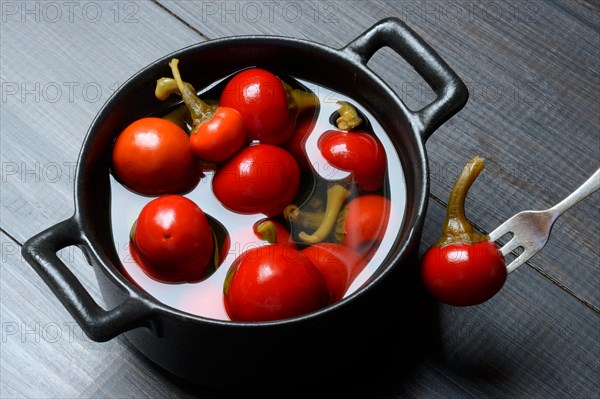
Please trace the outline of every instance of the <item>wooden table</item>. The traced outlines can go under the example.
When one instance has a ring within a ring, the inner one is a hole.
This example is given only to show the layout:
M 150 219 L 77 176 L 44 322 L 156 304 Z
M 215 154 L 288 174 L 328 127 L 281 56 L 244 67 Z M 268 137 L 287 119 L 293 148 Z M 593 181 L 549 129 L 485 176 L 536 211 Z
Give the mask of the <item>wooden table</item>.
M 103 344 L 89 341 L 19 252 L 25 239 L 72 215 L 74 172 L 79 150 L 92 119 L 115 89 L 133 74 L 159 57 L 188 45 L 229 35 L 256 34 L 282 35 L 308 39 L 339 49 L 385 16 L 402 18 L 433 46 L 468 85 L 471 97 L 464 109 L 434 133 L 427 143 L 431 172 L 431 194 L 421 251 L 437 240 L 451 184 L 466 161 L 476 154 L 486 158 L 487 169 L 470 191 L 467 206 L 468 218 L 486 233 L 519 210 L 548 208 L 566 196 L 598 168 L 600 157 L 600 7 L 596 1 L 393 1 L 389 0 L 351 1 L 84 1 L 58 2 L 1 0 L 1 104 L 1 306 L 0 397 L 71 398 L 122 397 L 221 398 L 238 396 L 177 381 L 146 360 L 122 337 Z M 501 292 L 483 305 L 461 309 L 442 305 L 435 309 L 438 324 L 420 359 L 409 362 L 393 349 L 408 343 L 391 339 L 390 351 L 373 364 L 364 365 L 365 377 L 337 386 L 323 386 L 279 392 L 275 397 L 313 397 L 324 391 L 331 397 L 389 398 L 456 397 L 594 398 L 600 394 L 600 237 L 599 196 L 598 192 L 558 219 L 547 247 L 509 277 Z M 433 99 L 429 87 L 390 49 L 380 50 L 368 64 L 415 110 Z M 60 255 L 95 297 L 100 299 L 93 272 L 78 249 L 68 247 Z

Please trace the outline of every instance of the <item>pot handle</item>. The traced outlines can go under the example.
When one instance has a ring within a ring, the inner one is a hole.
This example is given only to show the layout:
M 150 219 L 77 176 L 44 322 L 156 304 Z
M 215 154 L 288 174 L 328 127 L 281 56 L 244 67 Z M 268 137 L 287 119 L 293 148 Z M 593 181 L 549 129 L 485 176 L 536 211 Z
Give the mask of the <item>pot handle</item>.
M 420 110 L 415 112 L 409 111 L 418 118 L 420 135 L 425 141 L 440 126 L 463 107 L 468 99 L 468 90 L 465 84 L 437 53 L 419 36 L 401 20 L 397 18 L 390 17 L 382 20 L 374 25 L 341 50 L 358 58 L 359 62 L 366 66 L 370 58 L 380 49 L 384 47 L 389 47 L 408 62 L 430 86 L 436 95 L 436 99 L 431 103 Z
M 142 326 L 151 327 L 150 316 L 151 309 L 132 290 L 128 292 L 128 298 L 113 309 L 105 310 L 97 304 L 77 278 L 56 254 L 59 250 L 73 245 L 86 247 L 87 245 L 81 234 L 81 230 L 75 216 L 49 228 L 26 241 L 22 248 L 22 254 L 62 303 L 89 338 L 98 342 L 107 341 L 126 331 Z

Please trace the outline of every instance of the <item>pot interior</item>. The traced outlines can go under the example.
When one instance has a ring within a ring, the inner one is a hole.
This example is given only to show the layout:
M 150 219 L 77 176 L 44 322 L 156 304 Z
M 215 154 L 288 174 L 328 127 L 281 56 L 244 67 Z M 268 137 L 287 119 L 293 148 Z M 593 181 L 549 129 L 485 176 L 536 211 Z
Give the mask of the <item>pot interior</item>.
M 155 81 L 164 76 L 172 76 L 167 62 L 172 58 L 178 58 L 186 81 L 192 83 L 197 90 L 202 91 L 214 82 L 242 69 L 255 66 L 327 87 L 348 95 L 371 113 L 389 137 L 390 144 L 398 154 L 401 172 L 397 177 L 405 182 L 390 181 L 390 185 L 405 184 L 406 191 L 402 225 L 392 237 L 385 254 L 381 257 L 382 265 L 368 281 L 378 280 L 396 264 L 402 261 L 405 254 L 415 250 L 419 237 L 425 206 L 427 187 L 425 154 L 421 140 L 411 127 L 411 115 L 406 113 L 393 92 L 367 68 L 342 52 L 312 43 L 292 39 L 256 37 L 217 40 L 190 47 L 167 56 L 142 70 L 122 86 L 105 105 L 90 128 L 81 153 L 76 186 L 76 207 L 85 233 L 95 254 L 104 263 L 112 266 L 103 271 L 122 284 L 129 284 L 117 270 L 121 259 L 116 250 L 111 223 L 111 198 L 110 165 L 112 145 L 117 135 L 133 120 L 153 114 L 169 105 L 154 98 Z

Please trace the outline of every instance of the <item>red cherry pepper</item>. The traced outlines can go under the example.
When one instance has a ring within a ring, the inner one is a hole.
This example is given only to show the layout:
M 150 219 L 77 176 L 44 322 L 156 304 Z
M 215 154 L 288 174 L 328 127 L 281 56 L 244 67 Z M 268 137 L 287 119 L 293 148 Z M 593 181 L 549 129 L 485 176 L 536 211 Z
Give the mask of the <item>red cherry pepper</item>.
M 365 256 L 377 247 L 382 240 L 385 234 L 392 210 L 392 205 L 389 199 L 380 195 L 374 194 L 362 195 L 351 200 L 346 207 L 344 214 L 345 214 L 342 243 L 354 249 Z
M 220 105 L 238 110 L 242 116 L 247 134 L 248 141 L 257 141 L 265 144 L 282 145 L 290 139 L 294 130 L 297 115 L 305 110 L 317 107 L 319 103 L 318 97 L 313 93 L 294 88 L 280 79 L 273 73 L 260 68 L 249 68 L 234 75 L 225 86 L 220 97 Z
M 185 132 L 173 122 L 159 118 L 147 117 L 133 122 L 120 133 L 115 142 L 112 153 L 112 170 L 118 180 L 129 189 L 143 195 L 183 194 L 192 190 L 197 184 L 202 175 L 191 150 L 188 137 Z
M 446 218 L 442 228 L 443 235 L 438 242 L 426 251 L 422 260 L 422 277 L 425 285 L 432 295 L 440 301 L 450 305 L 459 306 L 468 306 L 483 303 L 495 295 L 502 288 L 507 276 L 507 272 L 504 258 L 495 243 L 491 242 L 488 236 L 475 231 L 466 218 L 464 208 L 465 198 L 470 187 L 485 166 L 482 158 L 475 157 L 468 162 L 455 184 L 451 193 L 447 209 Z
M 302 315 L 317 310 L 326 306 L 330 303 L 331 294 L 323 277 L 319 271 L 306 256 L 296 249 L 276 244 L 272 244 L 248 250 L 235 260 L 230 269 L 226 278 L 223 291 L 225 308 L 230 318 L 236 321 L 268 321 L 288 318 Z
M 231 157 L 242 148 L 245 140 L 245 132 L 241 115 L 236 110 L 226 107 L 218 107 L 211 119 L 202 123 L 194 130 L 190 133 L 190 142 L 192 150 L 197 157 L 204 161 L 212 163 L 219 163 L 225 161 Z
M 198 281 L 203 277 L 213 259 L 214 243 L 214 238 L 207 219 L 203 212 L 194 202 L 187 198 L 179 195 L 168 195 L 154 199 L 144 206 L 133 228 L 132 239 L 135 250 L 131 253 L 139 258 L 139 264 L 147 274 L 156 279 L 168 282 L 179 282 Z
M 213 191 L 217 199 L 227 208 L 232 211 L 243 214 L 254 214 L 261 213 L 270 217 L 278 215 L 295 198 L 300 182 L 300 171 L 297 163 L 291 155 L 282 148 L 267 144 L 257 144 L 244 148 L 231 159 L 218 169 L 212 181 Z
M 203 161 L 211 163 L 220 163 L 230 158 L 241 149 L 245 141 L 246 133 L 242 116 L 238 111 L 232 108 L 223 106 L 215 107 L 206 103 L 199 98 L 191 85 L 182 81 L 178 67 L 178 60 L 174 59 L 169 63 L 178 89 L 190 113 L 193 125 L 189 140 L 194 155 Z
M 326 132 L 319 138 L 318 146 L 323 156 L 331 165 L 345 171 L 351 172 L 353 179 L 361 190 L 368 192 L 372 192 L 380 189 L 383 185 L 387 164 L 385 149 L 375 135 L 362 131 L 351 131 L 347 132 L 331 130 Z
M 329 242 L 324 242 L 304 248 L 302 252 L 321 272 L 332 294 L 331 302 L 333 303 L 342 299 L 351 284 L 357 276 L 364 268 L 367 262 L 362 256 L 352 249 L 340 244 Z
M 249 140 L 257 140 L 262 143 L 280 145 L 286 142 L 292 135 L 295 123 L 295 117 L 291 115 L 288 109 L 288 98 L 284 87 L 280 80 L 272 73 L 260 68 L 250 68 L 237 73 L 225 86 L 220 98 L 220 105 L 238 110 L 242 116 Z

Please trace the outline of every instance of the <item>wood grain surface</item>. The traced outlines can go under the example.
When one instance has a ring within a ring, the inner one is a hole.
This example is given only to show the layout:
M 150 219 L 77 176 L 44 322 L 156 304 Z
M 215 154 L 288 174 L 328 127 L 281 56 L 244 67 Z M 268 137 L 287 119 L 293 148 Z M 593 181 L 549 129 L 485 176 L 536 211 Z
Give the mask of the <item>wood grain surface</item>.
M 229 398 L 250 396 L 198 387 L 167 374 L 138 353 L 123 337 L 102 344 L 89 340 L 19 253 L 24 240 L 73 214 L 74 170 L 87 129 L 109 95 L 133 74 L 157 58 L 194 43 L 232 35 L 261 34 L 297 37 L 340 49 L 380 19 L 391 16 L 403 19 L 437 51 L 468 85 L 471 97 L 464 109 L 434 133 L 426 143 L 431 171 L 431 196 L 420 252 L 436 241 L 452 183 L 466 161 L 476 154 L 486 158 L 486 170 L 470 191 L 466 209 L 469 219 L 486 233 L 520 210 L 549 208 L 568 194 L 600 167 L 600 5 L 594 1 L 408 1 L 376 0 L 346 1 L 89 1 L 59 2 L 2 0 L 0 31 L 0 160 L 2 168 L 0 222 L 1 261 L 0 266 L 0 398 Z M 546 248 L 510 276 L 500 294 L 481 306 L 461 309 L 430 303 L 422 310 L 428 314 L 427 335 L 413 356 L 405 356 L 402 330 L 412 326 L 395 326 L 380 338 L 390 341 L 390 350 L 355 366 L 361 377 L 262 394 L 256 397 L 441 398 L 595 398 L 600 390 L 600 196 L 597 192 L 558 219 Z M 374 55 L 368 65 L 414 110 L 433 101 L 432 89 L 396 54 L 386 47 Z M 77 248 L 69 247 L 60 255 L 94 297 L 101 301 L 93 271 Z

